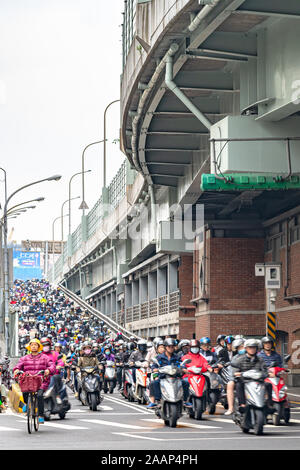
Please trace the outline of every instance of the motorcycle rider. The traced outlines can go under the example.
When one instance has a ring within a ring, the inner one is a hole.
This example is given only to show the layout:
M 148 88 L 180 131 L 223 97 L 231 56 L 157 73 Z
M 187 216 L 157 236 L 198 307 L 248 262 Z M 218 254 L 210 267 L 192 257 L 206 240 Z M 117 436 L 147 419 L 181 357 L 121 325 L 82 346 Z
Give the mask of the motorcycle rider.
M 133 367 L 132 372 L 134 383 L 136 382 L 136 370 L 134 366 L 135 362 L 139 361 L 143 363 L 146 359 L 147 353 L 147 341 L 143 339 L 142 339 L 137 342 L 137 350 L 133 351 L 130 356 L 128 361 L 130 366 Z
M 182 362 L 186 359 L 190 359 L 191 361 L 188 365 L 188 367 L 197 367 L 202 368 L 202 373 L 207 372 L 207 371 L 212 372 L 213 370 L 209 365 L 205 358 L 200 354 L 200 341 L 193 338 L 190 342 L 189 347 L 190 345 L 190 351 L 185 355 L 180 358 Z M 186 373 L 183 377 L 183 379 L 188 381 L 188 377 L 191 375 L 188 370 L 189 369 L 183 369 Z M 210 386 L 210 381 L 208 376 L 204 375 L 204 377 L 207 383 L 207 387 L 209 390 Z
M 209 337 L 202 337 L 200 340 L 200 354 L 206 359 L 209 364 L 217 363 L 217 356 L 215 352 L 211 351 L 211 341 Z
M 235 338 L 231 335 L 227 336 L 226 336 L 224 341 L 225 343 L 223 348 L 219 351 L 218 356 L 218 360 L 220 363 L 221 366 L 223 364 L 221 363 L 226 363 L 231 362 L 232 358 L 233 358 L 234 354 L 232 350 L 232 344 Z
M 266 336 L 261 339 L 261 341 L 263 348 L 258 354 L 259 357 L 263 359 L 267 366 L 269 368 L 274 361 L 276 363 L 276 367 L 283 367 L 282 362 L 282 358 L 274 349 L 274 343 L 272 338 Z
M 186 339 L 184 339 L 179 342 L 177 347 L 178 355 L 180 359 L 185 355 L 189 353 L 190 349 L 190 341 Z
M 59 352 L 52 350 L 54 351 L 51 350 L 52 344 L 51 339 L 45 337 L 41 339 L 41 343 L 43 347 L 43 353 L 50 358 L 51 358 L 55 366 L 55 372 L 52 374 L 50 382 L 49 387 L 52 387 L 57 379 L 55 376 L 59 375 L 60 377 L 61 373 L 61 372 L 64 368 L 65 364 L 62 359 L 63 358 L 59 358 Z M 61 387 L 60 393 L 59 393 L 61 401 L 68 401 L 67 396 L 67 392 L 65 387 Z
M 217 355 L 218 355 L 221 349 L 225 347 L 225 341 L 226 335 L 222 334 L 219 334 L 217 338 L 217 345 L 214 349 Z
M 258 355 L 258 351 L 260 343 L 257 339 L 252 339 L 246 340 L 244 345 L 246 353 L 241 355 L 231 362 L 233 371 L 233 375 L 238 378 L 242 376 L 242 372 L 250 370 L 262 371 L 266 379 L 269 374 L 265 363 Z M 240 412 L 243 412 L 246 405 L 245 395 L 244 390 L 244 383 L 239 379 L 236 384 L 236 389 L 238 401 L 239 402 Z M 270 402 L 268 407 L 271 409 Z
M 160 367 L 168 365 L 174 365 L 178 367 L 180 366 L 180 359 L 175 352 L 176 341 L 172 338 L 168 338 L 164 340 L 165 352 L 156 356 L 156 360 L 158 361 Z M 161 397 L 160 383 L 160 379 L 164 377 L 160 374 L 156 364 L 152 364 L 153 372 L 158 372 L 160 377 L 156 380 L 153 380 L 150 384 L 150 396 L 155 398 L 153 400 L 159 401 Z M 184 404 L 186 407 L 190 407 L 193 405 L 187 401 L 189 396 L 189 384 L 184 380 L 182 380 L 183 391 L 184 395 Z M 155 402 L 151 401 L 147 408 L 152 408 L 156 406 Z
M 257 355 L 266 363 L 267 368 L 271 367 L 271 364 L 274 363 L 276 367 L 283 367 L 282 357 L 275 351 L 274 347 L 274 343 L 271 337 L 266 336 L 261 339 L 261 341 L 263 348 Z M 268 396 L 268 401 L 270 405 L 272 402 L 272 384 L 267 382 L 265 384 Z M 271 372 L 269 375 L 272 376 Z
M 223 414 L 228 415 L 233 414 L 234 410 L 234 397 L 235 379 L 233 373 L 232 365 L 228 366 L 229 379 L 227 383 L 226 390 L 227 394 L 228 410 Z M 238 336 L 232 343 L 232 348 L 233 356 L 231 362 L 239 355 L 246 353 L 244 347 L 245 340 L 242 336 Z M 229 362 L 225 360 L 227 359 L 223 353 L 223 357 L 225 357 L 224 362 Z M 221 360 L 222 363 L 222 359 Z

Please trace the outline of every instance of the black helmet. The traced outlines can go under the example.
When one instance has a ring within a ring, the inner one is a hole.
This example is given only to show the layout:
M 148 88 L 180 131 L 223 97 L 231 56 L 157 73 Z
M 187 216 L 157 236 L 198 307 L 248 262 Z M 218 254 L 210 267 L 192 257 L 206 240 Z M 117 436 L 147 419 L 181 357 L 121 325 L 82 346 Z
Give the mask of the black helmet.
M 164 341 L 164 346 L 176 346 L 176 340 L 173 338 L 166 338 Z
M 219 334 L 217 338 L 217 342 L 219 345 L 221 340 L 225 340 L 226 336 L 227 335 L 221 334 L 220 335 Z
M 127 345 L 127 349 L 130 351 L 133 351 L 135 348 L 135 344 L 133 342 L 129 342 Z

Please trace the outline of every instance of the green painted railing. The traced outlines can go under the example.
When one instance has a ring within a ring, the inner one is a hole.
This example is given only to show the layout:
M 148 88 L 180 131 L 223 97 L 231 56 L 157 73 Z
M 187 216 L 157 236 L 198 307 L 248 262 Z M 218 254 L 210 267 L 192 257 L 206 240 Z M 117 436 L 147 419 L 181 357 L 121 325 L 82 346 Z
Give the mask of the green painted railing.
M 62 257 L 61 255 L 56 262 L 54 268 L 55 280 L 59 277 L 62 272 L 64 262 L 77 251 L 80 249 L 83 242 L 89 239 L 96 233 L 97 229 L 101 224 L 105 216 L 111 213 L 108 209 L 104 210 L 103 198 L 102 196 L 95 204 L 86 217 L 86 228 L 82 227 L 82 222 L 71 235 L 71 242 L 70 253 L 68 250 L 68 244 L 65 243 Z M 126 196 L 126 185 L 133 183 L 137 174 L 135 170 L 131 169 L 129 162 L 125 159 L 114 178 L 112 180 L 107 189 L 107 199 L 106 204 L 108 204 L 114 209 L 118 206 L 119 202 Z M 52 270 L 50 269 L 47 277 L 52 280 Z

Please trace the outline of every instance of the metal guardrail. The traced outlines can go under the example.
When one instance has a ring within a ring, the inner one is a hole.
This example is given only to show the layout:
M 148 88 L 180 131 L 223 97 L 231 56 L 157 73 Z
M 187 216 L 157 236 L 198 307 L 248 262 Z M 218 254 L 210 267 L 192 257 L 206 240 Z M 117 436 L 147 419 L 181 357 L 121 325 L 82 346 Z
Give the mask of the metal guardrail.
M 133 336 L 138 340 L 143 339 L 130 331 L 126 329 L 90 305 L 78 296 L 66 288 L 60 283 L 59 286 L 66 296 L 67 296 L 81 307 L 86 310 L 91 314 L 96 316 L 98 319 L 102 320 L 105 324 L 112 332 L 116 333 L 121 332 L 124 338 L 128 341 L 131 336 Z

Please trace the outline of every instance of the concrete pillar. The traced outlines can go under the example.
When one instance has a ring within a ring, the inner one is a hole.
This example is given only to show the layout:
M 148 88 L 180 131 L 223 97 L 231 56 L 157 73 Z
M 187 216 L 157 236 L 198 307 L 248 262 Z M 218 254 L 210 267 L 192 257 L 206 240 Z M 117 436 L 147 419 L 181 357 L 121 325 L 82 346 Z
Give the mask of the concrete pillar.
M 178 290 L 178 263 L 176 262 L 172 262 L 174 263 L 169 263 L 168 267 L 169 269 L 169 293 L 174 292 Z
M 140 290 L 139 294 L 140 296 L 140 302 L 141 304 L 147 302 L 148 298 L 148 276 L 147 276 L 140 278 L 140 284 L 139 282 Z
M 168 282 L 167 275 L 167 267 L 161 267 L 163 268 L 158 268 L 157 273 L 157 296 L 159 297 L 163 296 L 167 294 L 167 280 Z
M 150 301 L 157 298 L 157 271 L 153 271 L 155 272 L 150 272 L 148 276 L 148 285 L 149 299 Z
M 134 306 L 139 304 L 140 303 L 139 292 L 139 280 L 134 280 L 132 284 L 132 305 Z

